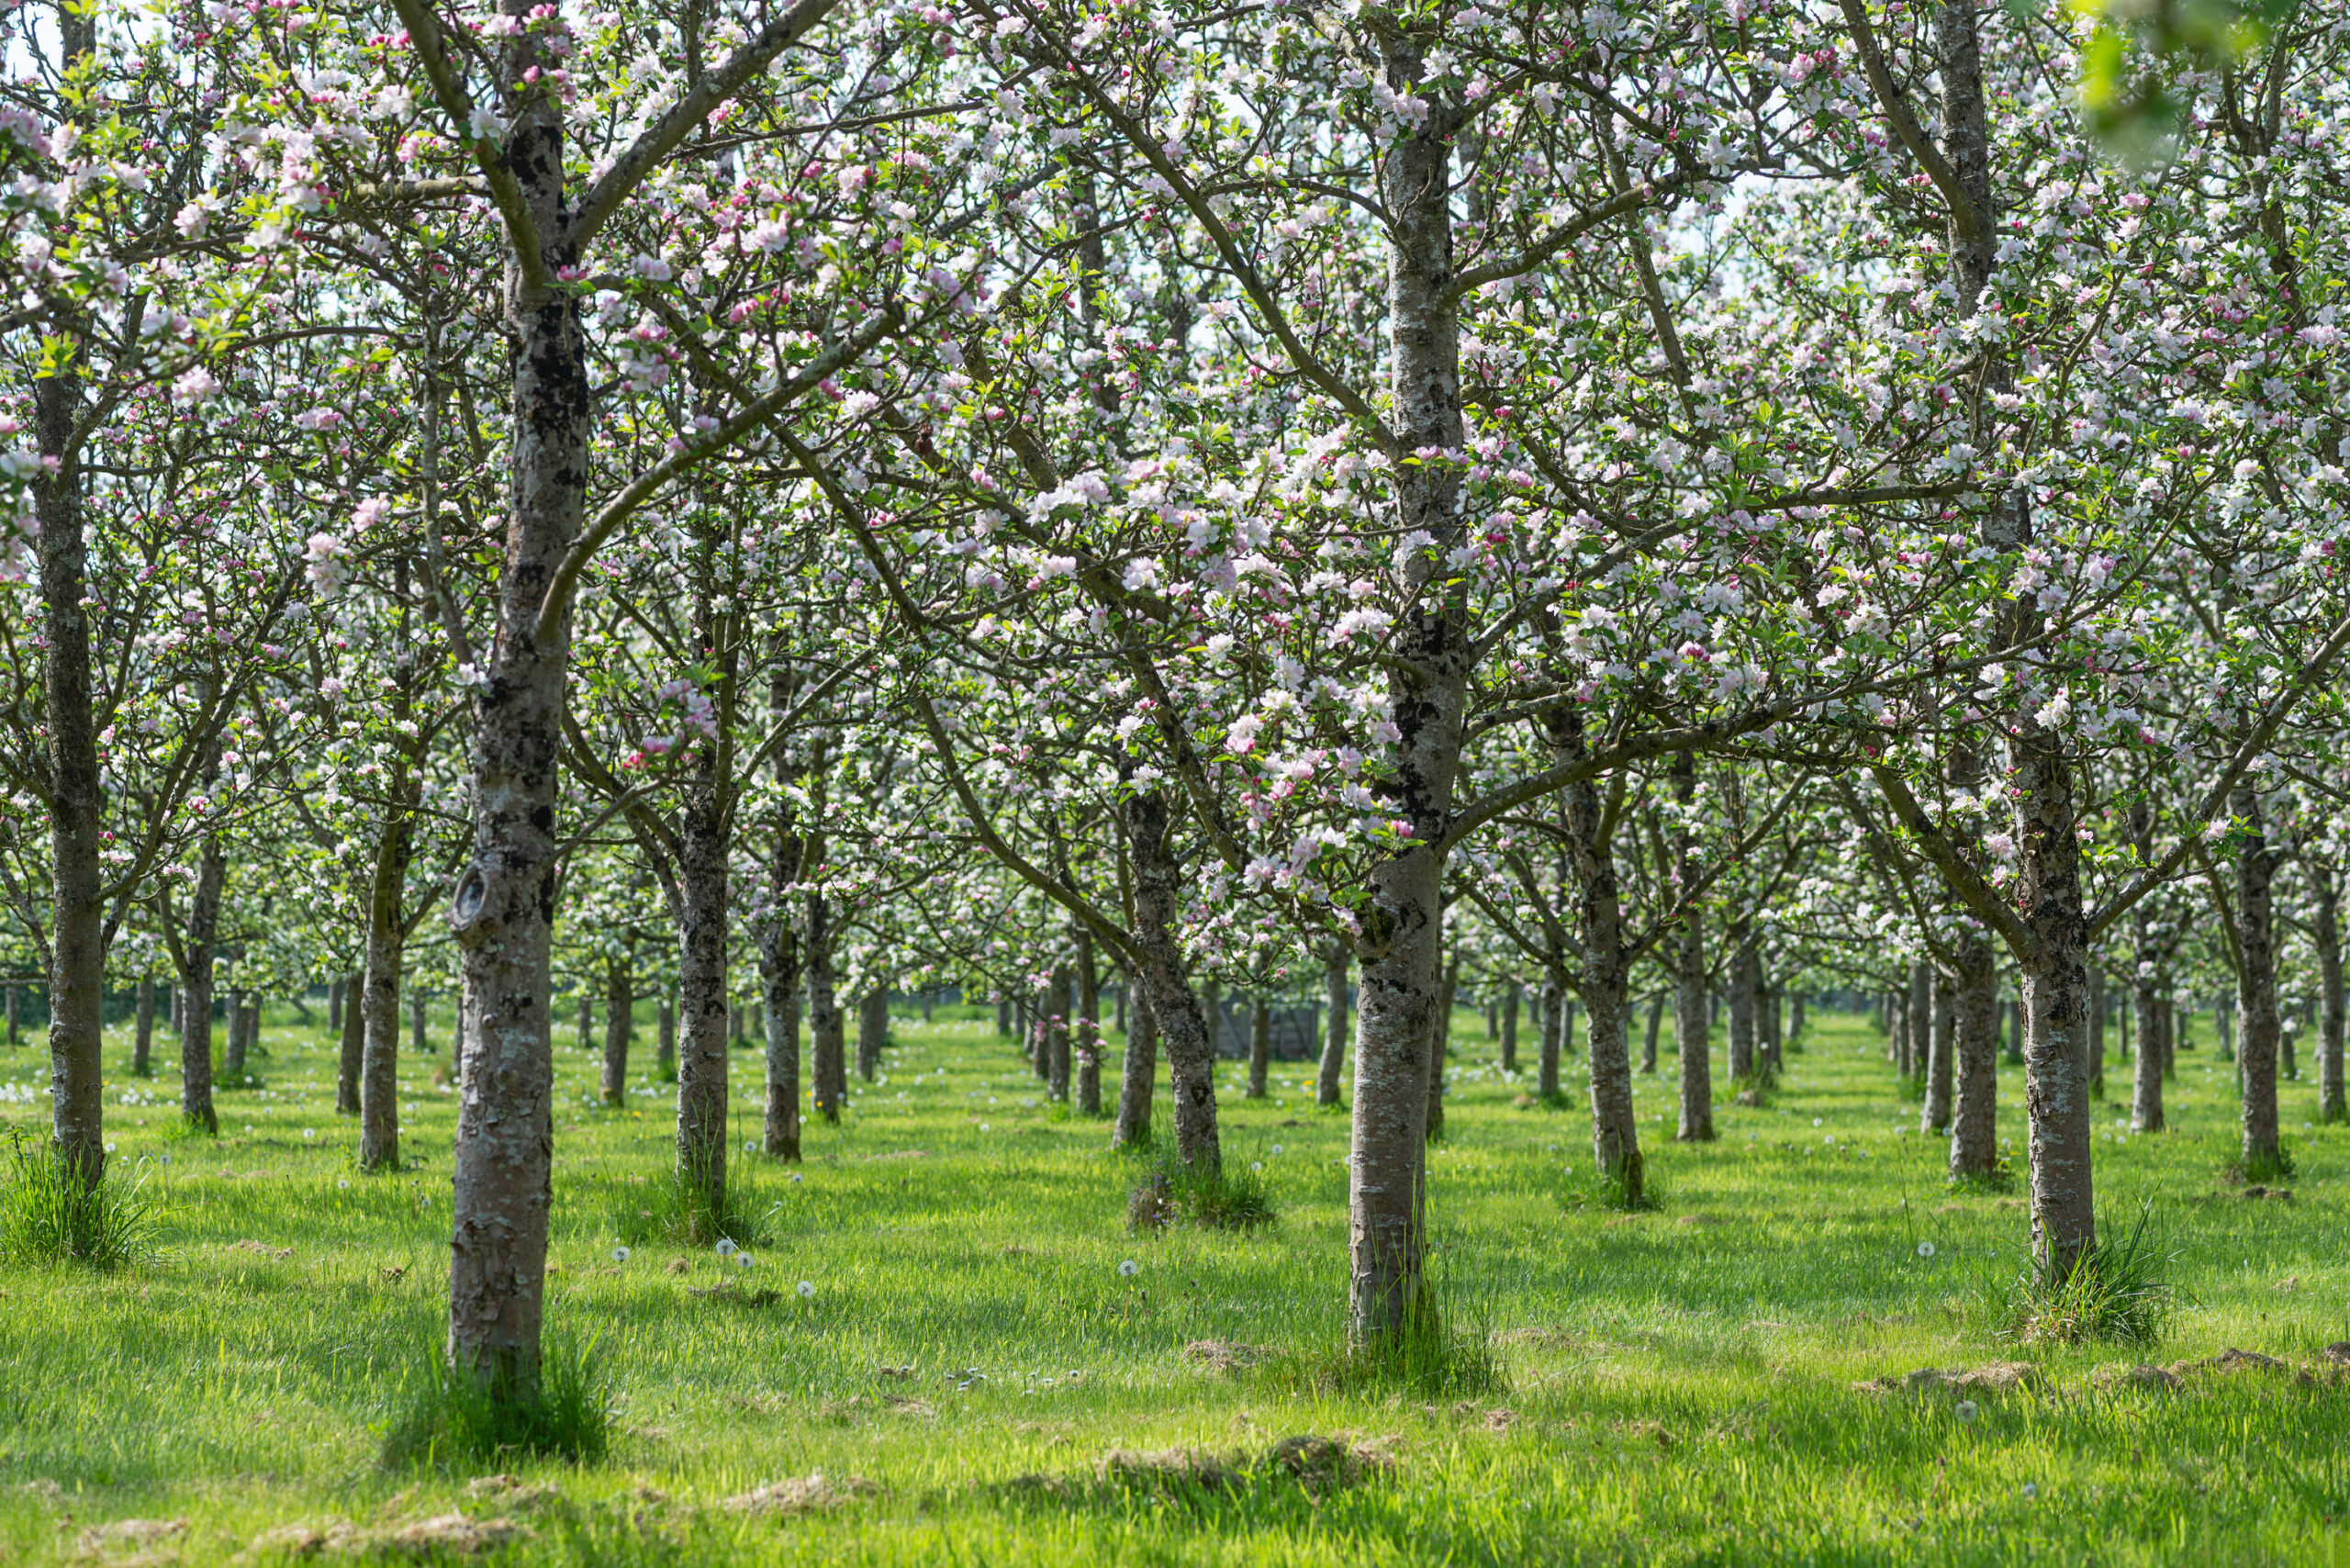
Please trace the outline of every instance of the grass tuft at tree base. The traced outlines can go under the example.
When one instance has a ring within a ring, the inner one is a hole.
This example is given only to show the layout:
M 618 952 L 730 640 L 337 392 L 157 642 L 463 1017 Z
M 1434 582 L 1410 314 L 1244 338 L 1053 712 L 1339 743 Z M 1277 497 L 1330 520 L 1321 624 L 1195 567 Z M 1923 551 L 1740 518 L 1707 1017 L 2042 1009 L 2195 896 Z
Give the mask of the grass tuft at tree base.
M 761 1210 L 744 1162 L 728 1173 L 722 1204 L 714 1209 L 708 1200 L 708 1182 L 673 1166 L 643 1185 L 622 1185 L 615 1202 L 612 1226 L 622 1241 L 632 1248 L 654 1238 L 690 1246 L 710 1246 L 724 1238 L 744 1249 L 765 1245 L 765 1219 L 772 1209 Z
M 2237 1185 L 2264 1185 L 2291 1179 L 2298 1173 L 2290 1148 L 2280 1139 L 2274 1155 L 2239 1155 L 2229 1163 L 2226 1171 L 2227 1181 Z
M 144 1192 L 144 1172 L 127 1184 L 111 1171 L 95 1187 L 83 1182 L 53 1149 L 14 1134 L 0 1187 L 0 1258 L 19 1265 L 73 1262 L 108 1271 L 150 1261 L 155 1254 L 158 1217 Z
M 1282 1392 L 1304 1394 L 1407 1394 L 1426 1398 L 1482 1396 L 1503 1391 L 1506 1381 L 1485 1332 L 1464 1328 L 1440 1307 L 1432 1290 L 1425 1289 L 1397 1328 L 1326 1351 L 1294 1351 L 1268 1361 L 1261 1376 Z
M 386 1468 L 463 1469 L 476 1463 L 500 1463 L 516 1455 L 555 1458 L 576 1463 L 599 1461 L 608 1450 L 612 1420 L 611 1402 L 603 1371 L 591 1351 L 548 1347 L 537 1387 L 520 1394 L 452 1368 L 437 1347 L 424 1355 L 422 1372 L 411 1381 L 400 1416 L 386 1431 L 381 1458 Z
M 1147 1234 L 1179 1226 L 1214 1230 L 1248 1230 L 1271 1224 L 1276 1216 L 1269 1189 L 1260 1172 L 1202 1168 L 1164 1157 L 1155 1159 L 1143 1180 L 1129 1194 L 1126 1226 L 1132 1231 Z
M 2152 1205 L 2143 1205 L 2135 1226 L 2118 1240 L 2102 1240 L 2080 1253 L 2069 1270 L 2058 1271 L 2045 1255 L 2037 1255 L 2009 1289 L 2003 1315 L 2003 1332 L 2019 1340 L 2071 1343 L 2092 1340 L 2135 1345 L 2151 1344 L 2161 1338 L 2177 1294 L 2166 1276 L 2177 1259 L 2147 1236 Z
M 1946 1182 L 1946 1190 L 1953 1195 L 1998 1195 L 2013 1192 L 2016 1182 L 2015 1173 L 2006 1159 L 1999 1159 L 1988 1170 L 1953 1175 Z

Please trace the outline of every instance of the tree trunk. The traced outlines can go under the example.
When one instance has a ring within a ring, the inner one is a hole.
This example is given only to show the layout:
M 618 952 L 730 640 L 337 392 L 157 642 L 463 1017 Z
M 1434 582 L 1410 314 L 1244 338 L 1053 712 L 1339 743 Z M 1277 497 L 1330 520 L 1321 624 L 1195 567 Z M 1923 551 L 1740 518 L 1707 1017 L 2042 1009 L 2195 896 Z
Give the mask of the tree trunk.
M 1341 1103 L 1341 1081 L 1348 1036 L 1349 1002 L 1349 955 L 1345 946 L 1334 944 L 1325 961 L 1327 1029 L 1320 1058 L 1317 1083 L 1317 1103 L 1327 1108 Z
M 41 653 L 50 860 L 50 1026 L 53 1148 L 63 1165 L 85 1190 L 96 1188 L 105 1173 L 102 1042 L 106 947 L 103 914 L 104 784 L 97 755 L 82 477 L 74 431 L 83 408 L 82 381 L 69 354 L 63 367 L 32 381 L 34 436 L 42 458 L 30 475 L 40 592 Z M 96 12 L 60 6 L 56 12 L 63 59 L 76 63 L 95 50 Z M 208 1084 L 200 1122 L 210 1131 Z M 10 1045 L 17 1044 L 11 985 Z
M 1786 1045 L 1800 1045 L 1805 1029 L 1807 999 L 1804 992 L 1798 989 L 1789 999 L 1786 1035 Z
M 222 1081 L 229 1088 L 243 1087 L 246 1078 L 245 992 L 242 988 L 231 986 L 229 991 L 226 1016 L 227 1033 L 222 1062 Z
M 1930 965 L 1921 959 L 1913 962 L 1910 974 L 1910 988 L 1907 1014 L 1908 1030 L 1904 1047 L 1902 1076 L 1908 1079 L 1919 1079 L 1927 1070 L 1930 1057 L 1933 1010 L 1932 992 L 1932 972 Z
M 677 1077 L 677 1012 L 674 993 L 665 986 L 656 998 L 656 1050 L 655 1077 L 663 1081 L 675 1081 Z
M 1445 1067 L 1449 1052 L 1449 1024 L 1456 991 L 1459 959 L 1457 953 L 1450 959 L 1439 984 L 1427 1055 L 1429 1063 L 1428 1099 L 1424 1137 L 1428 1143 L 1441 1139 L 1444 1130 Z
M 364 970 L 349 977 L 343 1031 L 341 1038 L 338 1065 L 337 1114 L 356 1116 L 360 1112 L 360 1080 L 364 1065 L 365 1036 Z
M 2065 1277 L 2096 1243 L 2089 1102 L 2083 1061 L 2087 1025 L 2087 927 L 2069 756 L 2061 739 L 2026 724 L 2009 738 L 2009 775 L 2019 848 L 2019 912 L 2039 946 L 2023 961 L 2026 1094 L 2034 1249 L 2057 1279 Z
M 1252 997 L 1250 1014 L 1250 1038 L 1247 1098 L 1260 1101 L 1268 1097 L 1271 1020 L 1269 1001 L 1259 992 Z
M 1955 1043 L 1955 1000 L 1953 980 L 1938 968 L 1933 970 L 1930 983 L 1932 1002 L 1920 1118 L 1920 1133 L 1948 1134 L 1951 1122 Z
M 828 1124 L 838 1125 L 845 1092 L 845 1023 L 837 995 L 834 957 L 834 932 L 828 902 L 821 890 L 808 894 L 806 926 L 808 1011 L 810 1025 L 813 1102 L 818 1114 Z
M 2241 1115 L 2243 1168 L 2254 1179 L 2281 1173 L 2277 1095 L 2278 1020 L 2271 885 L 2276 857 L 2267 850 L 2261 797 L 2247 786 L 2232 791 L 2230 812 L 2247 827 L 2238 858 L 2236 913 L 2240 965 L 2237 1005 L 2241 1018 L 2239 1054 L 2244 1085 Z
M 859 1005 L 856 1071 L 861 1079 L 868 1084 L 876 1081 L 888 1037 L 890 1015 L 889 1005 L 890 990 L 887 981 L 878 980 L 860 1000 Z
M 183 1121 L 188 1129 L 217 1137 L 218 1120 L 213 1104 L 211 1048 L 212 990 L 219 905 L 226 863 L 217 837 L 207 835 L 200 855 L 197 878 L 185 927 L 180 988 Z
M 1072 983 L 1069 964 L 1060 961 L 1053 966 L 1048 978 L 1040 1047 L 1046 1067 L 1046 1095 L 1053 1103 L 1067 1103 L 1070 1094 L 1070 1036 Z
M 1442 860 L 1434 848 L 1451 816 L 1472 647 L 1460 589 L 1447 583 L 1444 558 L 1460 538 L 1460 474 L 1449 463 L 1399 465 L 1393 473 L 1398 536 L 1425 532 L 1433 547 L 1413 554 L 1405 572 L 1413 606 L 1394 631 L 1389 680 L 1393 722 L 1399 732 L 1382 809 L 1410 826 L 1415 841 L 1372 870 L 1359 1002 L 1350 1178 L 1350 1338 L 1360 1344 L 1398 1330 L 1423 1313 L 1424 1142 L 1442 933 Z M 1463 446 L 1456 308 L 1449 293 L 1452 272 L 1450 144 L 1455 130 L 1449 112 L 1433 116 L 1387 146 L 1382 174 L 1388 241 L 1389 366 L 1395 432 L 1405 451 Z M 1398 29 L 1378 39 L 1387 87 L 1405 95 L 1423 92 L 1426 38 Z
M 1516 1050 L 1517 1032 L 1523 989 L 1521 983 L 1514 980 L 1508 982 L 1500 1007 L 1499 1035 L 1500 1046 L 1500 1067 L 1505 1073 L 1514 1073 L 1517 1069 Z
M 342 1032 L 342 977 L 339 975 L 327 982 L 327 1033 L 341 1038 Z
M 1645 1021 L 1643 1052 L 1640 1070 L 1644 1074 L 1652 1075 L 1656 1072 L 1661 1028 L 1666 1000 L 1664 991 L 1661 990 L 1651 996 Z
M 727 1214 L 730 1013 L 732 799 L 731 763 L 712 742 L 699 745 L 683 790 L 677 835 L 678 986 L 682 1029 L 675 1048 L 677 1084 L 675 1143 L 676 1173 L 682 1194 L 689 1194 L 697 1240 L 714 1239 Z M 705 609 L 698 617 L 711 640 L 718 638 Z
M 363 1016 L 360 1075 L 360 1167 L 364 1170 L 397 1170 L 399 1162 L 399 1116 L 397 1100 L 397 1053 L 400 1025 L 400 991 L 406 929 L 401 904 L 413 850 L 415 812 L 420 804 L 420 787 L 403 759 L 395 763 L 386 793 L 386 816 L 373 865 L 359 1007 Z
M 1576 929 L 1582 938 L 1580 994 L 1589 1016 L 1588 1058 L 1595 1170 L 1629 1209 L 1640 1206 L 1644 1196 L 1644 1160 L 1639 1148 L 1628 1051 L 1628 967 L 1623 943 L 1619 886 L 1610 843 L 1601 835 L 1606 812 L 1597 780 L 1585 780 L 1566 790 L 1563 803 L 1568 861 L 1576 894 Z M 1569 710 L 1548 723 L 1553 765 L 1583 758 L 1587 749 L 1580 715 Z M 1558 1053 L 1552 1038 L 1564 1031 L 1546 1028 L 1544 1069 L 1555 1090 Z M 1565 1014 L 1566 986 L 1546 983 L 1546 991 L 1558 997 L 1560 1014 Z
M 607 960 L 606 1025 L 601 1079 L 601 1094 L 605 1104 L 617 1107 L 625 1105 L 634 1000 L 632 967 L 623 958 Z
M 782 909 L 783 890 L 796 875 L 796 864 L 789 873 L 774 872 L 776 902 L 762 935 L 762 982 L 766 989 L 765 1098 L 762 1147 L 768 1157 L 797 1162 L 800 1159 L 800 963 L 797 935 Z M 775 864 L 780 867 L 785 856 L 779 850 Z M 797 860 L 796 840 L 790 857 Z
M 1537 1071 L 1537 1098 L 1552 1103 L 1561 1097 L 1560 1077 L 1567 995 L 1568 975 L 1558 968 L 1547 967 L 1540 994 L 1540 1014 Z
M 1679 1117 L 1677 1138 L 1681 1141 L 1712 1141 L 1714 1137 L 1709 1048 L 1709 1019 L 1702 911 L 1695 893 L 1699 876 L 1695 838 L 1685 821 L 1685 810 L 1695 798 L 1695 757 L 1684 752 L 1676 756 L 1670 771 L 1675 801 L 1684 808 L 1684 819 L 1674 826 L 1672 889 L 1675 899 L 1689 902 L 1669 941 L 1675 983 L 1674 1006 L 1675 1047 L 1679 1057 Z
M 1074 1045 L 1080 1113 L 1092 1117 L 1102 1112 L 1101 1081 L 1103 1038 L 1100 1025 L 1101 991 L 1092 933 L 1080 927 L 1077 935 L 1077 1014 Z
M 410 1046 L 412 1053 L 420 1058 L 430 1053 L 428 998 L 420 989 L 411 988 L 409 1005 L 410 1018 Z
M 1210 1026 L 1190 985 L 1173 933 L 1180 924 L 1180 868 L 1168 840 L 1169 823 L 1166 801 L 1153 790 L 1131 794 L 1124 806 L 1134 886 L 1136 975 L 1153 1016 L 1157 1035 L 1169 1061 L 1178 1161 L 1211 1172 L 1220 1170 L 1220 1148 L 1214 1082 L 1214 1062 Z
M 579 981 L 578 1026 L 578 1048 L 584 1052 L 594 1049 L 593 1017 L 593 1004 L 588 992 L 587 978 L 583 976 Z
M 1147 995 L 1138 991 L 1128 1000 L 1125 1058 L 1117 1110 L 1111 1146 L 1114 1148 L 1139 1147 L 1149 1142 L 1157 1062 L 1157 1033 Z
M 2103 1073 L 2108 1001 L 2104 967 L 2093 962 L 2088 968 L 2089 986 L 2089 1009 L 2087 1058 L 2087 1070 L 2090 1092 L 2093 1097 L 2102 1099 L 2104 1092 Z
M 1013 1034 L 1011 1000 L 1007 997 L 998 997 L 996 1004 L 996 1034 L 1000 1036 L 1008 1036 Z
M 2318 1061 L 2320 1121 L 2330 1124 L 2350 1118 L 2350 1109 L 2345 1109 L 2344 1056 L 2345 1015 L 2345 996 L 2339 918 L 2339 890 L 2333 868 L 2312 864 L 2311 879 L 2316 904 L 2312 933 L 2321 978 L 2321 1017 Z
M 1757 1029 L 1755 1014 L 1757 958 L 1750 923 L 1742 918 L 1730 924 L 1724 935 L 1732 953 L 1729 980 L 1729 1010 L 1728 1071 L 1733 1084 L 1748 1084 L 1753 1077 Z
M 1762 1076 L 1774 1082 L 1784 1070 L 1781 1022 L 1782 992 L 1776 985 L 1762 985 L 1758 990 L 1758 1034 L 1757 1049 Z
M 1997 1074 L 1998 1046 L 1997 971 L 1988 938 L 1978 935 L 1961 935 L 1955 954 L 1955 974 L 1950 984 L 1952 1006 L 1951 1035 L 1953 1074 L 1949 1172 L 1959 1181 L 1989 1177 L 1997 1170 Z
M 151 1078 L 154 1073 L 151 1057 L 155 1018 L 155 982 L 151 973 L 142 973 L 138 983 L 132 1075 L 139 1078 Z

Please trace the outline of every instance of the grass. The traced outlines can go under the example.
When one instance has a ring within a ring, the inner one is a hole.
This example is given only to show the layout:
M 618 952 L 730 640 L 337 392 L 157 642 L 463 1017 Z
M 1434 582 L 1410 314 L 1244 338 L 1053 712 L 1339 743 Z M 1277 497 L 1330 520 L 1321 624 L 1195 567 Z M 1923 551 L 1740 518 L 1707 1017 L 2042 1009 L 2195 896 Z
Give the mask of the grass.
M 1428 1153 L 1443 1330 L 1490 1371 L 1447 1383 L 1344 1373 L 1346 1120 L 1313 1114 L 1312 1063 L 1281 1063 L 1268 1101 L 1221 1094 L 1227 1166 L 1261 1176 L 1277 1224 L 1127 1232 L 1135 1161 L 1108 1152 L 1105 1124 L 1054 1118 L 1013 1045 L 980 1022 L 898 1023 L 881 1083 L 856 1086 L 842 1126 L 808 1126 L 804 1168 L 753 1159 L 765 1237 L 750 1271 L 652 1233 L 620 1262 L 616 1193 L 656 1186 L 674 1149 L 667 1092 L 640 1080 L 620 1111 L 595 1105 L 595 1057 L 559 1044 L 550 1345 L 594 1341 L 608 1450 L 592 1463 L 456 1442 L 384 1462 L 442 1328 L 454 1104 L 428 1059 L 402 1061 L 408 1171 L 358 1174 L 354 1126 L 332 1113 L 332 1042 L 272 1017 L 266 1088 L 221 1092 L 219 1141 L 173 1137 L 175 1083 L 129 1079 L 129 1038 L 109 1036 L 108 1132 L 122 1170 L 148 1159 L 161 1257 L 131 1267 L 16 1266 L 0 1274 L 0 1562 L 229 1562 L 266 1532 L 301 1527 L 372 1538 L 470 1517 L 485 1562 L 652 1564 L 1482 1564 L 1550 1562 L 2322 1563 L 2350 1561 L 2350 1391 L 2255 1368 L 2187 1373 L 2179 1388 L 2100 1380 L 2104 1368 L 2208 1359 L 2232 1346 L 2311 1367 L 2350 1332 L 2349 1129 L 2297 1130 L 2294 1197 L 2253 1199 L 2220 1180 L 2236 1141 L 2232 1076 L 2206 1050 L 2182 1054 L 2167 1135 L 2098 1128 L 2101 1209 L 2129 1216 L 2151 1201 L 2176 1291 L 2158 1347 L 2012 1339 L 1999 1303 L 2027 1256 L 2021 1199 L 1944 1193 L 1945 1148 L 1916 1134 L 1876 1039 L 1856 1020 L 1818 1014 L 1766 1110 L 1717 1103 L 1718 1144 L 1672 1143 L 1673 1057 L 1639 1085 L 1643 1149 L 1662 1208 L 1637 1215 L 1560 1202 L 1590 1162 L 1585 1113 L 1526 1105 L 1466 1009 L 1455 1021 L 1448 1140 Z M 2042 1390 L 1982 1394 L 1972 1423 L 1948 1399 L 1856 1392 L 1855 1382 L 2022 1357 L 2041 1367 Z M 1307 1484 L 1269 1458 L 1285 1438 L 1343 1434 L 1390 1457 L 1345 1484 Z M 1127 1485 L 1125 1454 L 1211 1456 L 1229 1485 Z M 758 1055 L 735 1051 L 733 1149 L 758 1134 Z M 724 1501 L 794 1477 L 785 1515 L 729 1510 Z M 2001 1135 L 2021 1145 L 2020 1079 L 2000 1073 Z M 104 1528 L 127 1519 L 185 1523 L 157 1546 Z M 48 1106 L 0 1094 L 0 1115 L 37 1134 Z M 39 1084 L 43 1059 L 0 1054 L 0 1082 Z M 2316 1119 L 2313 1084 L 2287 1083 L 2288 1126 Z
M 12 1127 L 6 1155 L 0 1157 L 0 1260 L 20 1266 L 69 1263 L 98 1270 L 116 1270 L 149 1261 L 154 1250 L 157 1217 L 145 1192 L 144 1171 L 127 1176 L 112 1167 L 95 1187 L 74 1178 L 66 1163 L 36 1133 Z

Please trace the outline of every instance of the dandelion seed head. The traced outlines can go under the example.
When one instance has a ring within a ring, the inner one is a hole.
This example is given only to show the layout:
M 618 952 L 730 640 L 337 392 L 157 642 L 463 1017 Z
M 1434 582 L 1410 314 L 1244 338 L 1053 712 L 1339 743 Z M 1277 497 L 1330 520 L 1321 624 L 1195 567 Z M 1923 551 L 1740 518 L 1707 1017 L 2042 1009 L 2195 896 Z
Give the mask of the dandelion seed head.
M 631 1249 L 625 1246 L 616 1246 L 611 1250 L 610 1256 L 613 1262 L 617 1263 L 625 1263 L 631 1257 Z
M 1975 1420 L 1979 1414 L 1979 1407 L 1974 1401 L 1961 1401 L 1953 1407 L 1953 1413 L 1957 1420 L 1963 1424 L 1969 1424 Z
M 1136 1260 L 1130 1259 L 1120 1261 L 1116 1269 L 1121 1276 L 1130 1278 L 1137 1274 L 1139 1266 Z
M 1922 1240 L 1917 1246 L 1917 1255 L 1922 1259 L 1930 1259 L 1936 1254 L 1936 1246 L 1931 1240 Z
M 737 1244 L 728 1238 L 722 1237 L 715 1245 L 714 1249 L 719 1257 L 731 1257 L 739 1250 Z
M 815 1288 L 811 1282 L 803 1280 L 796 1286 L 797 1294 L 803 1299 L 811 1298 L 815 1293 Z

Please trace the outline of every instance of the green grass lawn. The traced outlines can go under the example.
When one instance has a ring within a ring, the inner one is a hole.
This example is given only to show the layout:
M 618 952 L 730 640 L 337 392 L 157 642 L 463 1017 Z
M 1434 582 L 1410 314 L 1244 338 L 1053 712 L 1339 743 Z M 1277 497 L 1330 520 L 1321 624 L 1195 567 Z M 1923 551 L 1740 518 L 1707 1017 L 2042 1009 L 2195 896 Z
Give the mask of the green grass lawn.
M 2234 1346 L 2323 1370 L 2325 1344 L 2350 1338 L 2344 1192 L 2350 1130 L 2309 1129 L 2314 1086 L 2287 1085 L 2287 1125 L 2301 1167 L 2290 1200 L 2247 1200 L 2218 1179 L 2233 1142 L 2234 1097 L 2209 1047 L 2181 1055 L 2170 1135 L 2120 1137 L 2121 1077 L 2100 1119 L 2103 1205 L 2116 1221 L 2150 1201 L 2182 1299 L 2157 1347 L 2013 1345 L 1998 1337 L 1997 1294 L 2023 1261 L 2025 1217 L 2016 1198 L 1947 1196 L 1942 1163 L 1861 1020 L 1819 1016 L 1770 1108 L 1719 1107 L 1716 1146 L 1671 1144 L 1673 1058 L 1639 1089 L 1659 1212 L 1628 1218 L 1578 1201 L 1591 1172 L 1587 1114 L 1525 1105 L 1467 1011 L 1456 1017 L 1449 1140 L 1431 1156 L 1435 1263 L 1454 1320 L 1491 1338 L 1505 1381 L 1471 1400 L 1386 1392 L 1320 1396 L 1201 1343 L 1314 1356 L 1338 1343 L 1346 1281 L 1345 1118 L 1313 1111 L 1308 1064 L 1279 1064 L 1273 1100 L 1244 1102 L 1233 1067 L 1219 1074 L 1226 1159 L 1263 1165 L 1281 1215 L 1259 1233 L 1128 1236 L 1123 1219 L 1136 1162 L 1103 1152 L 1107 1125 L 1053 1114 L 1012 1045 L 981 1022 L 896 1023 L 896 1046 L 840 1129 L 811 1126 L 803 1168 L 737 1157 L 765 1221 L 748 1269 L 648 1239 L 612 1260 L 672 1149 L 666 1087 L 648 1084 L 619 1113 L 593 1105 L 595 1059 L 560 1046 L 552 1334 L 599 1362 L 619 1405 L 610 1455 L 587 1468 L 517 1457 L 461 1471 L 385 1467 L 380 1452 L 442 1320 L 453 1097 L 434 1081 L 446 1056 L 403 1062 L 410 1172 L 371 1179 L 352 1170 L 356 1129 L 333 1113 L 333 1056 L 323 1027 L 270 1026 L 263 1089 L 222 1092 L 218 1144 L 173 1137 L 174 1081 L 134 1083 L 120 1044 L 107 1096 L 118 1171 L 140 1170 L 162 1215 L 162 1260 L 113 1277 L 41 1270 L 0 1276 L 0 1562 L 211 1562 L 483 1551 L 490 1560 L 591 1563 L 1459 1563 L 1552 1562 L 2350 1562 L 2350 1385 L 2270 1370 L 2188 1371 L 2177 1389 L 2099 1381 L 2100 1369 L 2195 1360 Z M 1349 1485 L 1307 1485 L 1259 1462 L 1223 1487 L 1100 1481 L 1105 1454 L 1182 1446 L 1250 1459 L 1299 1434 L 1338 1434 L 1385 1458 Z M 1958 1394 L 1858 1392 L 1858 1381 L 2018 1359 L 2038 1363 L 2038 1387 Z M 8 1126 L 45 1128 L 45 1061 L 31 1047 L 0 1059 Z M 808 1509 L 745 1514 L 724 1500 L 821 1472 Z M 756 1135 L 758 1056 L 735 1053 L 737 1148 Z M 2001 1070 L 2002 1133 L 2020 1137 L 2020 1072 Z

